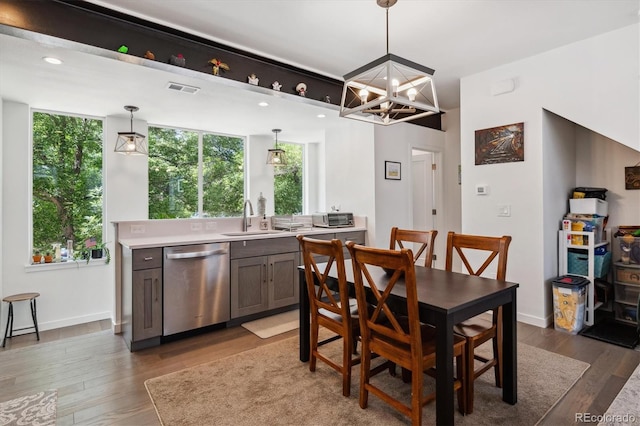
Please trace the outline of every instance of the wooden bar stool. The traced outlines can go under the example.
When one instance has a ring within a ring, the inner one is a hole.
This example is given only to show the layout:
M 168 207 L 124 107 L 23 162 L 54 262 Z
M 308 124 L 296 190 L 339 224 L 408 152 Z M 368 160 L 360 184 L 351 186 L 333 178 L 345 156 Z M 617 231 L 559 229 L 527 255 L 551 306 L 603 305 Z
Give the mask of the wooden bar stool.
M 5 347 L 7 337 L 7 333 L 9 333 L 8 339 L 13 337 L 13 321 L 14 317 L 13 308 L 13 302 L 28 301 L 30 302 L 31 315 L 33 320 L 33 324 L 38 342 L 40 339 L 37 321 L 36 306 L 36 298 L 40 296 L 40 294 L 36 292 L 24 293 L 12 295 L 3 298 L 3 301 L 9 303 L 9 308 L 8 312 L 7 323 L 3 340 L 2 347 Z M 33 327 L 26 327 L 21 330 L 32 328 Z

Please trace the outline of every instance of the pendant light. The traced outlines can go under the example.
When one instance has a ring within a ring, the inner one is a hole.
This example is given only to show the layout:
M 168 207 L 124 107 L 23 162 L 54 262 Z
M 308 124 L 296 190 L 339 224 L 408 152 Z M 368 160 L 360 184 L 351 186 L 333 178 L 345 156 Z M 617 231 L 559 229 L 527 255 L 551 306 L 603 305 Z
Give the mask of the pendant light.
M 386 9 L 386 30 L 387 54 L 374 61 L 367 64 L 344 76 L 345 81 L 342 94 L 340 116 L 383 125 L 387 125 L 416 119 L 440 112 L 433 80 L 434 70 L 427 67 L 389 53 L 389 8 L 396 4 L 397 0 L 376 0 L 378 5 Z
M 287 163 L 284 150 L 278 148 L 278 133 L 281 132 L 281 129 L 272 129 L 272 131 L 275 135 L 275 149 L 269 149 L 268 152 L 267 164 L 270 164 L 276 166 L 286 165 Z
M 133 131 L 133 112 L 138 111 L 139 107 L 129 105 L 124 107 L 130 114 L 131 125 L 130 132 L 118 132 L 118 137 L 114 151 L 120 153 L 127 155 L 148 155 L 148 149 L 145 135 L 137 133 Z

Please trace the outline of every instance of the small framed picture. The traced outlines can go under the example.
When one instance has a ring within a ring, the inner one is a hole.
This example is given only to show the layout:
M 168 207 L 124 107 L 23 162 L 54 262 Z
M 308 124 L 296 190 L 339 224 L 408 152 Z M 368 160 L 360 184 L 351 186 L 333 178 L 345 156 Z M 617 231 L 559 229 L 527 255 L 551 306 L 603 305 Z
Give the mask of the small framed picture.
M 394 180 L 401 180 L 401 162 L 385 161 L 385 179 Z

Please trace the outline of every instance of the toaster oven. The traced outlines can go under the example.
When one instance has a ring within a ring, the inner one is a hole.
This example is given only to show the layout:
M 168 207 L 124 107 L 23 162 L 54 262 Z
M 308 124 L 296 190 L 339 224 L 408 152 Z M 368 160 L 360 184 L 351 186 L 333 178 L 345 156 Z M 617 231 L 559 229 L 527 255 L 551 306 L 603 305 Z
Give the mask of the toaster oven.
M 354 227 L 354 219 L 352 213 L 336 212 L 328 212 L 326 213 L 317 213 L 312 215 L 312 225 L 315 227 L 324 227 L 328 228 L 333 227 Z

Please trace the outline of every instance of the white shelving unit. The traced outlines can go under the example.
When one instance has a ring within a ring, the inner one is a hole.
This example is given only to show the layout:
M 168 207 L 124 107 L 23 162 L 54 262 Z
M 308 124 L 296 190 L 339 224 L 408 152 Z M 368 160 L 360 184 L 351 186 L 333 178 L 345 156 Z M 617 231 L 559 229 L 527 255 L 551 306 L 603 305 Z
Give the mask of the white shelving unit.
M 584 250 L 588 256 L 588 271 L 587 275 L 571 274 L 572 275 L 582 276 L 589 280 L 586 296 L 587 296 L 586 305 L 585 325 L 593 325 L 594 321 L 595 310 L 602 306 L 602 302 L 595 303 L 595 248 L 608 245 L 609 241 L 605 241 L 598 243 L 594 243 L 595 239 L 594 232 L 587 232 L 564 230 L 559 230 L 559 246 L 558 253 L 559 257 L 558 268 L 558 275 L 568 275 L 568 249 L 573 249 Z M 572 236 L 588 237 L 588 244 L 578 245 L 572 243 Z

